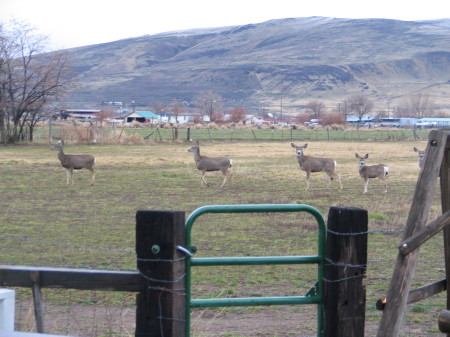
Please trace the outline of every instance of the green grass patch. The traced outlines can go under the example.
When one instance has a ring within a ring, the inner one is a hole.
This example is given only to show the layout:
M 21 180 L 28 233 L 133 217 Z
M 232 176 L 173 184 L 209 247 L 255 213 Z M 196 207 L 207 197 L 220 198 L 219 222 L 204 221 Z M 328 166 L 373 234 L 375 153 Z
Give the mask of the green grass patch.
M 367 308 L 375 320 L 379 315 L 371 309 L 377 299 L 386 295 L 402 235 L 400 231 L 406 223 L 418 174 L 417 157 L 411 148 L 424 146 L 411 141 L 397 142 L 358 142 L 357 134 L 347 133 L 346 137 L 353 137 L 351 141 L 334 142 L 309 140 L 307 155 L 332 157 L 336 159 L 344 187 L 341 191 L 334 182 L 329 189 L 327 177 L 321 173 L 311 175 L 311 190 L 306 191 L 304 172 L 300 170 L 289 140 L 260 142 L 229 142 L 229 134 L 221 141 L 208 142 L 201 146 L 202 154 L 210 156 L 227 155 L 233 159 L 234 182 L 219 189 L 222 179 L 221 173 L 208 172 L 206 178 L 212 187 L 200 189 L 200 174 L 196 168 L 191 154 L 187 152 L 190 143 L 172 144 L 66 146 L 65 153 L 90 153 L 97 157 L 97 179 L 94 186 L 89 185 L 90 173 L 83 170 L 75 172 L 75 185 L 67 188 L 65 171 L 48 145 L 0 147 L 0 224 L 0 258 L 2 264 L 134 270 L 136 266 L 135 243 L 135 215 L 137 210 L 182 210 L 188 215 L 198 207 L 214 204 L 264 204 L 291 203 L 308 204 L 317 208 L 326 220 L 330 206 L 366 208 L 369 214 L 369 244 L 367 278 Z M 198 247 L 197 257 L 311 255 L 317 251 L 317 224 L 310 214 L 215 214 L 202 216 L 193 227 L 192 244 Z M 193 298 L 256 296 L 304 295 L 316 281 L 317 269 L 312 266 L 269 266 L 247 267 L 193 267 Z M 437 236 L 422 246 L 415 276 L 414 287 L 445 277 L 442 237 Z M 83 292 L 48 288 L 45 292 L 45 300 L 56 304 L 75 303 L 83 306 L 95 302 L 133 306 L 135 299 L 134 294 L 99 292 L 93 297 Z M 368 194 L 363 194 L 363 182 L 358 174 L 354 152 L 370 154 L 368 165 L 382 162 L 390 166 L 392 173 L 388 181 L 388 193 L 384 195 L 381 181 L 371 180 Z M 423 312 L 414 306 L 406 316 L 408 320 L 421 323 L 432 319 L 441 308 L 442 299 L 438 296 L 429 300 Z M 440 209 L 440 195 L 438 190 L 433 203 L 433 219 Z M 18 299 L 25 299 L 31 295 L 28 289 L 18 289 Z M 314 139 L 314 131 L 300 134 Z M 209 132 L 202 129 L 204 140 L 208 139 Z M 262 138 L 263 129 L 255 134 Z M 279 308 L 266 309 L 276 313 Z

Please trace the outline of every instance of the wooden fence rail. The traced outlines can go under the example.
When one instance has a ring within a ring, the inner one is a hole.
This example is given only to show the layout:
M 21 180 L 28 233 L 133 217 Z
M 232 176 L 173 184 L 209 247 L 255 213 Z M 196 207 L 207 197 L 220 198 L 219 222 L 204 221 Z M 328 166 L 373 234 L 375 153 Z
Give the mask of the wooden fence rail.
M 186 300 L 184 282 L 185 271 L 184 266 L 186 255 L 176 247 L 185 245 L 185 225 L 184 212 L 174 211 L 138 211 L 136 215 L 136 235 L 137 271 L 117 271 L 85 269 L 35 267 L 0 265 L 0 287 L 25 287 L 34 289 L 35 315 L 40 332 L 45 333 L 44 316 L 40 295 L 40 288 L 61 288 L 68 289 L 137 292 L 136 321 L 135 337 L 184 337 L 186 333 L 185 320 Z M 364 323 L 365 291 L 364 282 L 367 258 L 367 211 L 358 209 L 342 207 L 332 207 L 328 219 L 333 234 L 328 235 L 325 270 L 325 288 L 324 311 L 327 317 L 324 336 L 347 337 L 364 336 Z M 345 313 L 341 310 L 344 303 L 346 308 Z M 348 267 L 355 264 L 355 268 Z

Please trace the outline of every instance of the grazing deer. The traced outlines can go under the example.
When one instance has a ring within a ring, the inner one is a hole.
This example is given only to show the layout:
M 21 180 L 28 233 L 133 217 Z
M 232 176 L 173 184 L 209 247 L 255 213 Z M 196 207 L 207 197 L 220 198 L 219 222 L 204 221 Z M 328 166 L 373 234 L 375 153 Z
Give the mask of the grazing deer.
M 420 169 L 422 169 L 423 168 L 425 156 L 426 152 L 420 150 L 415 147 L 413 148 L 414 152 L 418 152 L 418 164 Z
M 91 185 L 93 185 L 95 180 L 95 171 L 93 167 L 96 160 L 94 156 L 90 155 L 68 155 L 64 154 L 63 149 L 64 142 L 60 140 L 50 149 L 58 151 L 58 157 L 63 167 L 67 169 L 67 185 L 71 184 L 72 185 L 74 184 L 73 175 L 73 170 L 79 170 L 84 168 L 92 172 L 92 176 Z
M 340 176 L 335 172 L 337 164 L 335 160 L 330 158 L 317 158 L 303 155 L 303 151 L 307 146 L 309 144 L 305 144 L 302 146 L 297 146 L 293 143 L 291 143 L 291 146 L 296 149 L 297 159 L 301 169 L 306 172 L 306 178 L 307 186 L 306 190 L 309 190 L 310 186 L 309 182 L 310 178 L 310 174 L 316 172 L 325 172 L 330 178 L 329 186 L 331 182 L 334 178 L 337 178 L 340 185 L 340 189 L 344 188 L 343 187 L 341 181 Z
M 232 174 L 229 169 L 233 163 L 230 159 L 223 157 L 211 158 L 204 156 L 200 154 L 199 142 L 197 140 L 195 145 L 187 150 L 194 154 L 194 161 L 195 159 L 197 169 L 201 171 L 201 186 L 202 188 L 204 183 L 207 187 L 209 185 L 204 178 L 206 172 L 215 171 L 220 171 L 223 173 L 224 177 L 223 181 L 220 187 L 221 189 L 227 180 L 227 177 L 230 176 L 232 181 Z
M 365 161 L 368 157 L 367 153 L 363 158 L 356 153 L 355 152 L 355 156 L 359 159 L 359 175 L 363 178 L 365 182 L 364 191 L 363 193 L 367 193 L 367 189 L 370 178 L 378 178 L 382 180 L 384 185 L 385 190 L 384 193 L 388 192 L 387 191 L 387 185 L 386 178 L 390 169 L 386 165 L 382 164 L 367 166 L 365 165 Z

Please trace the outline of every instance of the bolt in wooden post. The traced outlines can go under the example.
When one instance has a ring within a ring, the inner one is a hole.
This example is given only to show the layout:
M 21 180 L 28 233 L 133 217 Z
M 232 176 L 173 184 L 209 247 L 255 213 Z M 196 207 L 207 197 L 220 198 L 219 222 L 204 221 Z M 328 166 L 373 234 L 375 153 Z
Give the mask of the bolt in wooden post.
M 137 267 L 142 276 L 142 289 L 137 298 L 136 326 L 135 337 L 185 337 L 185 255 L 176 249 L 178 245 L 185 246 L 185 213 L 178 211 L 138 211 L 136 215 L 136 239 Z
M 367 261 L 367 245 L 368 215 L 366 210 L 348 207 L 330 207 L 327 226 L 327 237 L 325 253 L 324 286 L 324 337 L 364 337 L 366 295 L 364 283 Z

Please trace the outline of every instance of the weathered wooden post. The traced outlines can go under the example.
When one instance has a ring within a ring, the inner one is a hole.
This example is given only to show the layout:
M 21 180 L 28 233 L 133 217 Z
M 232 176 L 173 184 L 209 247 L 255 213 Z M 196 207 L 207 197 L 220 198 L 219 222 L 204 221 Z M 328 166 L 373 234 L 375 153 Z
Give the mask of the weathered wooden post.
M 349 207 L 331 207 L 328 215 L 326 247 L 325 252 L 324 285 L 324 337 L 364 337 L 366 295 L 364 282 L 367 260 L 367 245 L 368 215 L 366 210 Z
M 442 212 L 444 213 L 450 210 L 450 135 L 447 131 L 447 138 L 444 152 L 443 157 L 441 164 L 440 171 L 440 178 L 441 198 Z M 444 229 L 443 236 L 444 240 L 446 279 L 450 281 L 450 229 L 447 225 Z M 448 337 L 450 337 L 450 324 L 443 328 L 443 321 L 449 323 L 450 311 L 448 311 L 450 308 L 450 291 L 447 285 L 447 301 L 446 306 L 447 310 L 443 312 L 439 318 L 439 326 L 442 332 L 446 332 Z
M 176 248 L 185 245 L 185 213 L 180 211 L 138 211 L 136 215 L 136 239 L 137 267 L 142 277 L 142 288 L 137 297 L 136 328 L 135 337 L 185 337 L 185 255 Z

